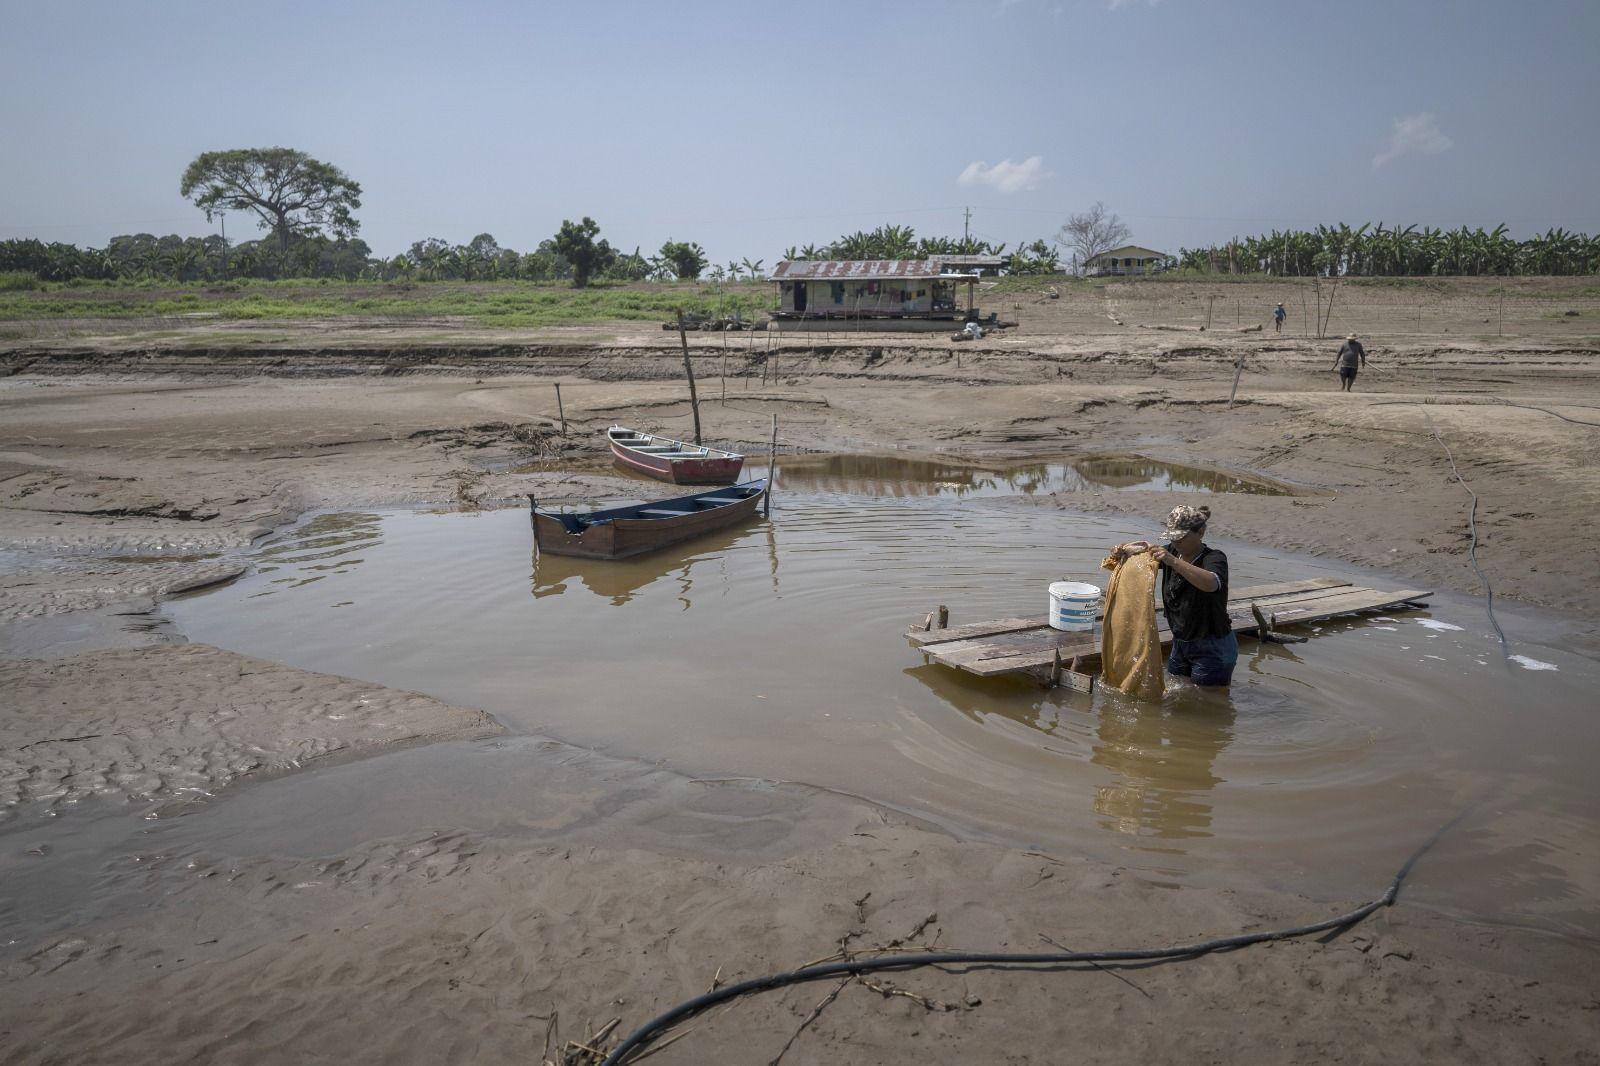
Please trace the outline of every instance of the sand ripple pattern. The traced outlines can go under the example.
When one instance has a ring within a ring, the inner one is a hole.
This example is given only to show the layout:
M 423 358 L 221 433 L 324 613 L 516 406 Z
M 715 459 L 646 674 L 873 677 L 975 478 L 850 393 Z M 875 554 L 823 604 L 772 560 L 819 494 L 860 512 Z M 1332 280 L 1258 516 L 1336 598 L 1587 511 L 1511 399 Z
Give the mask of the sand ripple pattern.
M 249 658 L 200 644 L 153 647 L 48 662 L 25 661 L 0 665 L 0 689 L 7 693 L 8 712 L 0 726 L 0 821 L 13 815 L 22 803 L 42 803 L 54 808 L 95 796 L 162 802 L 201 799 L 243 775 L 282 772 L 334 754 L 352 755 L 419 739 L 487 735 L 499 729 L 483 712 L 452 707 L 426 697 Z

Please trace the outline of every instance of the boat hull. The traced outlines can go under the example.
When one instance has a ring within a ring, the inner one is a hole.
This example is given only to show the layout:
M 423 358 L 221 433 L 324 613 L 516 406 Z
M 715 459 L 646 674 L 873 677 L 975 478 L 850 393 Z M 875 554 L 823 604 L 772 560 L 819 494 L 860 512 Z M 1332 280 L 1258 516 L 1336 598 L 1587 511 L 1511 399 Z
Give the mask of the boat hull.
M 677 484 L 733 484 L 742 470 L 743 456 L 691 458 L 665 458 L 629 448 L 615 440 L 610 440 L 609 444 L 616 463 L 626 468 L 666 482 Z
M 667 517 L 635 517 L 624 515 L 573 530 L 559 516 L 540 511 L 536 505 L 532 506 L 531 519 L 536 543 L 541 553 L 607 560 L 625 559 L 688 541 L 707 533 L 733 525 L 751 516 L 760 505 L 765 494 L 766 482 L 762 480 L 738 487 L 742 493 L 748 488 L 748 494 L 734 502 L 713 506 L 696 505 L 694 501 L 717 494 L 715 490 L 642 506 L 662 510 L 689 509 L 688 513 Z

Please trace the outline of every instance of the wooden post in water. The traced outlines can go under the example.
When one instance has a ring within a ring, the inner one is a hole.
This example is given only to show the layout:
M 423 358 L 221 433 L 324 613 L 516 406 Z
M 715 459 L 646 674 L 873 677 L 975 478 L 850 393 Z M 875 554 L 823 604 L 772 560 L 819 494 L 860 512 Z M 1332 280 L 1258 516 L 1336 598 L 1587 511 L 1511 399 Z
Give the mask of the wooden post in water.
M 555 387 L 556 396 L 558 403 L 558 412 L 560 420 L 560 431 L 562 436 L 567 436 L 567 425 L 564 413 L 564 407 L 562 401 L 560 384 L 556 382 Z
M 763 516 L 770 516 L 770 506 L 772 493 L 776 478 L 776 453 L 777 419 L 775 412 L 772 416 L 771 429 L 771 439 L 769 447 L 769 465 L 767 483 L 763 503 Z
M 693 415 L 694 429 L 694 440 L 697 445 L 701 443 L 701 426 L 695 381 L 687 341 L 682 308 L 677 310 L 677 322 L 690 394 Z
M 949 616 L 949 611 L 947 605 L 939 605 L 938 610 L 938 628 L 942 629 L 948 628 Z

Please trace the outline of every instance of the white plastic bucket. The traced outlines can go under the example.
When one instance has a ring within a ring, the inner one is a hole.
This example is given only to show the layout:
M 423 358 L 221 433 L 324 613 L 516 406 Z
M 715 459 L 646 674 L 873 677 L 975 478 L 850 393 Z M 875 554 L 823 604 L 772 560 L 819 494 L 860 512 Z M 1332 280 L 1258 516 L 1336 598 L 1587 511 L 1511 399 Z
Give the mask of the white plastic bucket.
M 1081 582 L 1062 581 L 1049 584 L 1049 625 L 1058 630 L 1073 632 L 1092 632 L 1095 628 L 1100 606 L 1102 589 L 1093 584 Z

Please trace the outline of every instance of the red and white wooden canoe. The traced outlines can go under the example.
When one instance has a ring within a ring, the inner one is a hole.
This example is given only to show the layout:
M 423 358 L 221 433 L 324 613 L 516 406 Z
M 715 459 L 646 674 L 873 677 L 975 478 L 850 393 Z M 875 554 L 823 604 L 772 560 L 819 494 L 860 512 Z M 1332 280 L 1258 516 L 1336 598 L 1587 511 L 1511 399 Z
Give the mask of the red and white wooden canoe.
M 608 441 L 616 461 L 628 468 L 658 479 L 677 484 L 731 484 L 738 478 L 744 459 L 742 454 L 638 432 L 621 426 L 613 426 L 607 431 Z

